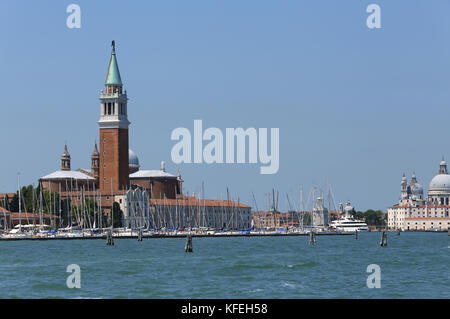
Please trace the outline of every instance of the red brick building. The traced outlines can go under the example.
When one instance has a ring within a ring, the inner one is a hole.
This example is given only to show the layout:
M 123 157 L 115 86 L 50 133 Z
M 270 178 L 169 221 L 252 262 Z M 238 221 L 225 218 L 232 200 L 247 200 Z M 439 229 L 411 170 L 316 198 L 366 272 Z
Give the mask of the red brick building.
M 101 199 L 102 206 L 111 208 L 113 196 L 124 194 L 130 188 L 142 187 L 148 190 L 151 197 L 160 198 L 174 198 L 182 192 L 182 182 L 180 174 L 176 176 L 166 172 L 164 167 L 160 170 L 140 170 L 139 160 L 134 152 L 129 149 L 129 139 L 128 102 L 127 93 L 123 86 L 118 66 L 115 49 L 115 44 L 113 40 L 111 55 L 104 89 L 100 94 L 100 117 L 98 121 L 99 129 L 99 151 L 96 142 L 91 158 L 91 169 L 71 170 L 71 157 L 66 144 L 61 157 L 61 166 L 59 170 L 44 176 L 40 180 L 44 190 L 61 193 L 63 199 L 69 197 L 78 202 L 81 194 Z

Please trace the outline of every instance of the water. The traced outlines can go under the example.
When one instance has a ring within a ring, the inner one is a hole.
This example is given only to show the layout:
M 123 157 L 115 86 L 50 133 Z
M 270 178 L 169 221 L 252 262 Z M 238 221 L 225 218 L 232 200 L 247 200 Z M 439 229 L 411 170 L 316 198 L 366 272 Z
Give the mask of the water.
M 394 233 L 388 233 L 388 247 L 379 247 L 381 233 L 360 233 L 357 241 L 354 236 L 317 236 L 317 245 L 309 246 L 309 237 L 199 238 L 193 238 L 193 254 L 184 253 L 185 239 L 145 239 L 141 242 L 131 239 L 115 239 L 115 246 L 106 246 L 104 240 L 32 241 L 0 242 L 0 298 L 450 298 L 449 258 L 450 250 L 450 237 L 445 233 L 402 233 L 399 237 Z M 66 285 L 66 267 L 70 264 L 78 264 L 81 268 L 81 289 L 69 289 Z M 368 264 L 378 264 L 381 268 L 381 289 L 369 289 L 366 285 L 367 277 L 371 274 L 366 271 Z

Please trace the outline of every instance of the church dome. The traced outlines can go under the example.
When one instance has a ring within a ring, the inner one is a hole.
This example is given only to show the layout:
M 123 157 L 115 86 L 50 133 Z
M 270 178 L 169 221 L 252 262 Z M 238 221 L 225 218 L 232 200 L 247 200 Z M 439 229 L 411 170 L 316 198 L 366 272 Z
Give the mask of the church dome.
M 139 164 L 139 160 L 135 152 L 130 149 L 129 150 L 129 167 L 138 170 L 140 166 Z
M 444 194 L 450 194 L 450 175 L 448 174 L 446 161 L 443 159 L 440 163 L 440 167 L 438 175 L 437 175 L 431 180 L 429 188 L 429 194 L 433 195 Z
M 423 193 L 423 188 L 421 184 L 417 183 L 415 183 L 415 184 L 411 186 L 411 193 L 414 195 L 422 195 Z
M 446 174 L 438 174 L 432 179 L 430 183 L 429 192 L 432 194 L 440 194 L 444 193 L 445 194 L 449 194 L 450 192 L 450 175 Z

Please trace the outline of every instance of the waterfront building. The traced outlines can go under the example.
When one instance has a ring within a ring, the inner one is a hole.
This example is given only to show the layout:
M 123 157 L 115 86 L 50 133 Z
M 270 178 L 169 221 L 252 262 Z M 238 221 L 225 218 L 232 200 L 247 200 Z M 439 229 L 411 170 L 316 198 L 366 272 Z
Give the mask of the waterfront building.
M 116 196 L 115 200 L 120 203 L 121 210 L 124 212 L 122 224 L 126 227 L 133 228 L 149 228 L 156 229 L 165 228 L 167 229 L 195 227 L 222 229 L 232 229 L 237 230 L 250 228 L 252 223 L 251 212 L 251 207 L 231 200 L 215 200 L 201 199 L 190 196 L 179 196 L 179 198 L 171 199 L 166 198 L 162 199 L 150 198 L 149 193 L 145 190 L 138 189 L 130 190 L 124 195 Z
M 95 143 L 90 159 L 91 169 L 80 168 L 73 171 L 71 163 L 72 158 L 66 143 L 60 161 L 60 169 L 40 178 L 40 182 L 44 191 L 59 192 L 61 200 L 70 199 L 70 205 L 82 206 L 85 199 L 94 199 L 104 212 L 110 213 L 114 202 L 118 202 L 123 214 L 122 219 L 124 226 L 133 228 L 145 226 L 155 228 L 170 226 L 175 227 L 187 226 L 191 221 L 196 220 L 198 225 L 203 225 L 207 227 L 220 227 L 244 228 L 250 225 L 251 220 L 250 207 L 233 201 L 204 200 L 196 199 L 183 195 L 182 185 L 183 181 L 179 172 L 175 175 L 166 171 L 164 161 L 159 170 L 150 170 L 142 169 L 138 157 L 135 152 L 129 149 L 129 128 L 131 123 L 128 118 L 128 99 L 127 92 L 124 88 L 117 61 L 115 44 L 113 40 L 111 54 L 104 89 L 100 91 L 99 130 L 99 144 Z M 172 213 L 177 212 L 180 206 L 186 211 L 198 210 L 202 207 L 202 219 L 186 220 L 188 213 L 175 224 L 163 218 L 173 218 Z M 153 214 L 158 214 L 158 218 L 152 219 L 152 224 L 148 222 Z M 234 212 L 232 217 L 228 215 L 230 211 Z M 229 208 L 234 206 L 237 210 Z
M 450 218 L 449 214 L 450 204 L 450 176 L 448 172 L 446 161 L 443 159 L 440 163 L 438 173 L 430 182 L 428 194 L 425 199 L 422 185 L 418 183 L 416 175 L 414 173 L 409 184 L 406 177 L 403 173 L 400 184 L 401 188 L 401 195 L 398 203 L 388 208 L 388 228 L 396 230 L 398 229 L 403 230 L 441 231 L 448 230 L 450 225 Z
M 272 209 L 269 211 L 256 211 L 252 212 L 252 218 L 253 224 L 256 229 L 273 229 L 278 228 L 299 227 L 302 223 L 305 214 L 312 214 L 309 212 L 292 211 L 286 212 L 279 212 Z
M 317 197 L 313 207 L 312 214 L 312 225 L 315 227 L 327 227 L 329 222 L 329 214 L 328 210 L 325 206 L 324 204 L 324 200 L 322 196 L 318 196 L 320 197 Z
M 41 224 L 48 225 L 57 225 L 59 222 L 59 217 L 55 215 L 51 216 L 50 214 L 44 213 L 40 214 L 38 213 L 24 212 L 18 213 L 20 212 L 12 212 L 11 215 L 11 228 L 19 224 L 24 225 L 37 225 Z
M 2 207 L 0 207 L 0 229 L 5 229 L 9 227 L 10 227 L 11 217 L 11 212 L 6 209 Z
M 174 175 L 166 172 L 163 164 L 161 170 L 140 170 L 139 160 L 135 152 L 129 149 L 128 129 L 131 123 L 128 119 L 128 100 L 127 93 L 124 89 L 118 65 L 114 40 L 104 88 L 100 94 L 100 117 L 98 121 L 99 129 L 99 147 L 95 144 L 90 160 L 92 168 L 88 169 L 80 168 L 72 171 L 70 154 L 66 143 L 62 154 L 60 169 L 56 171 L 41 177 L 40 181 L 44 190 L 61 193 L 62 199 L 69 198 L 77 205 L 83 196 L 95 197 L 106 210 L 112 206 L 112 198 L 117 195 L 124 195 L 128 189 L 140 187 L 146 189 L 151 197 L 160 198 L 174 198 L 182 193 L 182 183 L 181 174 Z

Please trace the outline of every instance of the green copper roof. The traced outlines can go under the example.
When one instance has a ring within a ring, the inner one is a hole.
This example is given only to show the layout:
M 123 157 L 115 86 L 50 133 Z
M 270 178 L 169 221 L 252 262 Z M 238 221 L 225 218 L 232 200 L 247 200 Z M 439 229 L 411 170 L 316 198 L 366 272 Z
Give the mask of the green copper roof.
M 113 40 L 113 47 L 110 61 L 105 85 L 122 85 L 120 74 L 117 61 L 116 59 L 115 50 L 115 45 Z

